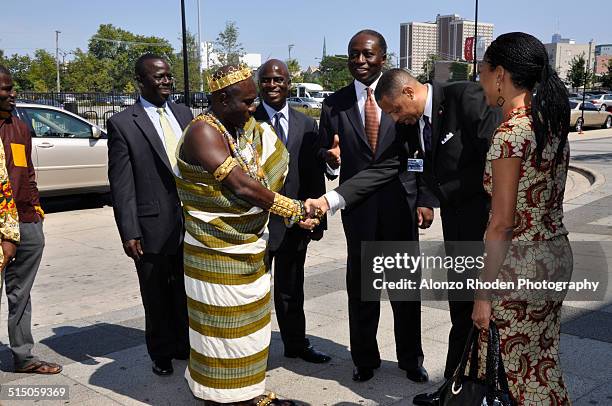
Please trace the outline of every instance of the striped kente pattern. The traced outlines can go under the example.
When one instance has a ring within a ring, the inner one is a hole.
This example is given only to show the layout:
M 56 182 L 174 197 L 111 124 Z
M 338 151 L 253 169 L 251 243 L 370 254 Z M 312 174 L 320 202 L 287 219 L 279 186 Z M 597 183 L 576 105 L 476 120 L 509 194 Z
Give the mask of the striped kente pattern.
M 185 215 L 186 238 L 184 246 L 184 266 L 190 328 L 191 354 L 186 377 L 195 396 L 219 402 L 240 401 L 243 393 L 264 388 L 268 354 L 269 334 L 266 342 L 261 342 L 263 328 L 269 330 L 271 309 L 269 278 L 264 262 L 265 243 L 262 239 L 270 216 L 267 211 L 259 210 L 237 196 L 201 167 L 182 161 L 182 140 L 178 148 L 178 165 L 181 175 L 175 179 Z M 249 142 L 255 147 L 269 189 L 277 191 L 282 187 L 289 159 L 287 151 L 270 128 L 262 126 L 251 119 L 245 127 L 245 134 L 239 137 L 237 144 L 242 148 Z M 218 303 L 239 300 L 239 305 L 223 306 Z M 246 348 L 229 348 L 240 343 L 248 343 Z M 265 290 L 258 291 L 258 286 L 265 286 Z M 219 342 L 224 347 L 222 351 L 218 349 Z

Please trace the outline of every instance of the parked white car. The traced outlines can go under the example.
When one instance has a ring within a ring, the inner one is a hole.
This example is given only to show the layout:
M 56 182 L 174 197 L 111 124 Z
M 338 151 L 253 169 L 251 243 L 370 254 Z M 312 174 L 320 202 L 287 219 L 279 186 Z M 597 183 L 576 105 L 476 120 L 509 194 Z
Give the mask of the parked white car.
M 289 106 L 294 107 L 300 107 L 308 109 L 309 108 L 316 108 L 320 109 L 322 107 L 321 103 L 317 101 L 312 98 L 304 97 L 289 97 L 287 100 Z
M 35 167 L 38 187 L 42 196 L 51 196 L 93 192 L 104 193 L 110 190 L 107 172 L 108 164 L 107 135 L 102 129 L 77 115 L 57 107 L 45 105 L 22 103 L 17 103 L 15 114 L 30 127 L 32 134 L 32 160 Z

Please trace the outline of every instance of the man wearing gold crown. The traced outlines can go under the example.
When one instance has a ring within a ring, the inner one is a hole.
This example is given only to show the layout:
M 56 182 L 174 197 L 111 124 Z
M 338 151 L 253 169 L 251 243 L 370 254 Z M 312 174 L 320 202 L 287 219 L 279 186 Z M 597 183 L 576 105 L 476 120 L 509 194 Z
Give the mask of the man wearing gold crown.
M 289 225 L 311 229 L 320 223 L 318 219 L 306 219 L 303 204 L 276 193 L 282 187 L 288 166 L 288 151 L 268 124 L 256 122 L 253 116 L 257 93 L 250 69 L 242 66 L 223 66 L 208 80 L 212 96 L 211 108 L 191 122 L 177 148 L 178 175 L 176 181 L 184 211 L 186 230 L 184 244 L 185 285 L 188 302 L 191 354 L 185 376 L 194 395 L 207 401 L 207 405 L 227 404 L 264 406 L 271 405 L 292 406 L 295 402 L 277 399 L 273 393 L 265 395 L 265 377 L 271 332 L 270 274 L 266 268 L 264 258 L 268 236 L 267 227 L 270 212 L 284 217 Z

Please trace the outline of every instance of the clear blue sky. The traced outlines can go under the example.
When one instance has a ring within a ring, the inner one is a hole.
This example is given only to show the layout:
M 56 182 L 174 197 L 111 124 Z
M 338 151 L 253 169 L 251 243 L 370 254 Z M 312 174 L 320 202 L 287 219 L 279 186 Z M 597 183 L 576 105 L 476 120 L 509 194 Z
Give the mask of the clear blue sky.
M 319 64 L 315 57 L 321 57 L 324 35 L 326 38 L 328 54 L 345 53 L 348 40 L 357 31 L 364 28 L 376 29 L 386 37 L 391 52 L 399 53 L 399 23 L 411 21 L 433 21 L 437 14 L 458 14 L 465 18 L 474 19 L 474 0 L 378 0 L 369 2 L 358 0 L 256 1 L 200 0 L 202 40 L 213 40 L 223 28 L 227 20 L 235 21 L 240 31 L 240 40 L 247 52 L 261 53 L 264 60 L 270 57 L 286 59 L 288 55 L 287 44 L 295 44 L 291 54 L 298 59 L 302 67 Z M 88 40 L 102 23 L 109 23 L 138 34 L 166 37 L 178 50 L 181 26 L 180 11 L 180 0 L 21 0 L 3 2 L 0 29 L 0 47 L 6 54 L 31 53 L 38 47 L 55 52 L 55 30 L 60 30 L 60 48 L 65 50 L 86 49 Z M 580 43 L 586 43 L 592 38 L 598 43 L 612 43 L 612 0 L 601 0 L 588 2 L 572 0 L 480 0 L 479 21 L 495 23 L 495 36 L 510 31 L 525 31 L 533 34 L 547 43 L 558 27 L 562 36 L 576 39 Z M 197 33 L 197 0 L 185 0 L 188 30 Z

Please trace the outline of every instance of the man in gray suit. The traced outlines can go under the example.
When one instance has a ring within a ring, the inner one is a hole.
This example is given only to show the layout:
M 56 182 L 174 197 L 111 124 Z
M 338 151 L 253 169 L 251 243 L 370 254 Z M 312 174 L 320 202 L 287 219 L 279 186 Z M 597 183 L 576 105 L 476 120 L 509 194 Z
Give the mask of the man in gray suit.
M 175 104 L 168 100 L 172 90 L 173 80 L 168 64 L 162 57 L 146 53 L 138 59 L 135 66 L 135 73 L 141 95 L 137 103 L 108 119 L 109 177 L 115 218 L 126 255 L 135 261 L 146 318 L 145 334 L 148 352 L 153 362 L 153 372 L 159 375 L 173 374 L 172 359 L 188 359 L 190 350 L 186 298 L 184 287 L 182 245 L 184 232 L 182 211 L 175 184 L 174 175 L 176 168 L 175 150 L 183 130 L 193 118 L 190 108 Z

